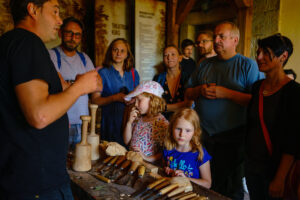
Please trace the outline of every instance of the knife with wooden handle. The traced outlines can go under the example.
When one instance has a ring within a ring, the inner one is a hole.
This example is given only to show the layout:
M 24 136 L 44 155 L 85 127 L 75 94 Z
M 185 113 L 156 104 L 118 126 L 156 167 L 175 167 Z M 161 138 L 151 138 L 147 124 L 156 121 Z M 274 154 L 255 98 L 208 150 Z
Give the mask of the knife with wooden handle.
M 178 194 L 172 197 L 171 196 L 171 200 L 176 200 L 180 199 L 180 198 L 193 193 L 192 191 L 188 192 L 184 193 L 186 192 Z
M 131 164 L 131 161 L 129 160 L 125 160 L 127 161 L 123 162 L 121 166 L 111 179 L 116 181 L 120 179 L 121 178 L 127 174 L 123 172 L 125 171 L 124 170 Z
M 150 200 L 153 200 L 157 198 L 159 198 L 171 191 L 176 188 L 180 186 L 179 185 L 178 183 L 173 183 L 175 184 L 168 185 L 168 186 L 161 189 L 156 193 L 153 194 L 146 199 Z
M 191 194 L 184 196 L 178 199 L 179 200 L 184 200 L 189 199 L 198 195 L 195 193 L 191 193 Z
M 150 190 L 151 190 L 156 186 L 160 184 L 166 180 L 165 178 L 161 178 L 157 180 L 147 186 L 147 187 L 135 192 L 130 196 L 133 197 L 139 197 L 143 195 Z
M 102 161 L 102 162 L 98 168 L 97 167 L 97 171 L 100 171 L 105 165 L 106 167 L 106 165 L 110 160 L 114 158 L 113 156 L 110 156 L 108 157 Z
M 116 156 L 108 162 L 105 167 L 103 167 L 100 171 L 101 174 L 105 171 L 110 169 L 115 163 L 118 159 L 118 156 Z
M 177 188 L 171 192 L 167 194 L 169 195 L 167 195 L 169 199 L 171 197 L 172 197 L 181 193 L 184 193 L 185 191 L 185 187 L 180 187 L 178 188 Z
M 169 184 L 170 186 L 170 182 L 169 181 L 165 181 L 160 184 L 156 186 L 151 190 L 147 192 L 143 195 L 141 196 L 145 198 L 143 199 L 146 199 L 152 196 L 157 193 L 158 193 L 158 191 L 168 186 Z
M 112 164 L 115 162 L 115 164 L 109 168 L 109 169 L 105 171 L 103 170 L 102 174 L 101 172 L 102 176 L 104 176 L 109 178 L 112 173 L 113 175 L 113 171 L 114 173 L 115 171 L 119 166 L 125 159 L 125 156 L 119 156 L 117 160 L 117 161 L 112 161 Z

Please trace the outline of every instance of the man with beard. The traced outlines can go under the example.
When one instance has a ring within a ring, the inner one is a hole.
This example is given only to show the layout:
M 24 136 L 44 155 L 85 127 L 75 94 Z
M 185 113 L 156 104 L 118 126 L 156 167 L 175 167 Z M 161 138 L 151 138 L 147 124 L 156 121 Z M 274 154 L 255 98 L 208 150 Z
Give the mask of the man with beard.
M 57 47 L 50 50 L 49 51 L 50 56 L 60 76 L 62 82 L 65 87 L 67 87 L 72 84 L 78 74 L 83 74 L 94 69 L 94 65 L 88 56 L 84 53 L 76 51 L 81 42 L 82 38 L 83 30 L 83 26 L 81 22 L 77 19 L 73 17 L 69 17 L 63 20 L 63 24 L 59 31 L 59 36 L 62 41 L 61 45 Z M 69 120 L 70 125 L 69 134 L 69 144 L 71 149 L 74 149 L 75 145 L 81 140 L 81 124 L 80 115 L 88 115 L 88 94 L 80 97 L 72 107 L 67 112 Z
M 216 54 L 213 48 L 213 32 L 209 30 L 206 30 L 199 32 L 196 42 L 195 41 L 197 48 L 198 46 L 199 58 L 197 65 L 201 64 L 199 63 L 201 62 L 207 58 L 215 56 Z
M 59 16 L 59 0 L 10 0 L 9 4 L 15 28 L 7 32 L 0 37 L 0 133 L 0 200 L 31 200 L 35 199 L 46 200 L 74 200 L 70 186 L 70 179 L 66 169 L 68 142 L 68 120 L 66 112 L 80 96 L 102 90 L 102 81 L 96 70 L 94 70 L 77 77 L 74 83 L 64 91 L 57 73 L 44 43 L 55 39 L 62 22 Z
M 253 83 L 261 78 L 256 62 L 236 52 L 236 48 L 239 41 L 239 30 L 237 26 L 230 22 L 224 22 L 217 25 L 214 32 L 214 49 L 217 55 L 201 62 L 199 66 L 188 80 L 186 94 L 188 98 L 195 101 L 195 109 L 199 115 L 203 132 L 203 142 L 208 152 L 212 157 L 211 163 L 212 181 L 212 189 L 220 193 L 233 199 L 243 199 L 243 190 L 242 179 L 243 175 L 245 129 L 246 121 L 246 107 L 251 98 L 250 91 Z

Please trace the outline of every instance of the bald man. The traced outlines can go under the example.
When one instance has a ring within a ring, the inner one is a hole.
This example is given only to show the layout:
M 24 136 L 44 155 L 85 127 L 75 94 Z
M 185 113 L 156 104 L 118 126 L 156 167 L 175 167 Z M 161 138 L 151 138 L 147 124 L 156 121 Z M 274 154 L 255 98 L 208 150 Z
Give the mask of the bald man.
M 187 83 L 188 88 L 186 92 L 188 98 L 195 101 L 195 109 L 199 115 L 201 120 L 201 126 L 203 130 L 203 140 L 204 144 L 212 158 L 211 162 L 212 180 L 212 189 L 220 193 L 233 199 L 243 199 L 243 189 L 242 184 L 244 156 L 244 146 L 246 115 L 246 107 L 251 98 L 250 92 L 252 84 L 261 78 L 256 62 L 236 52 L 236 48 L 239 41 L 239 30 L 236 25 L 230 22 L 224 22 L 217 25 L 214 31 L 214 49 L 217 55 L 202 61 Z

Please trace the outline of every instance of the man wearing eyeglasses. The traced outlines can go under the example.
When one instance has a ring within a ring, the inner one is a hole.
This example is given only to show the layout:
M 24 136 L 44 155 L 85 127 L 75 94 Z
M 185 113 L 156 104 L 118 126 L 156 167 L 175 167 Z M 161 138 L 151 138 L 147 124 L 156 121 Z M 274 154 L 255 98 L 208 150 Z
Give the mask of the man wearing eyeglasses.
M 54 64 L 57 71 L 60 75 L 61 80 L 63 84 L 66 88 L 73 83 L 77 75 L 85 73 L 94 69 L 94 65 L 90 59 L 85 53 L 77 51 L 78 46 L 81 44 L 83 31 L 83 24 L 77 19 L 73 17 L 69 17 L 64 19 L 63 23 L 58 33 L 61 40 L 61 45 L 57 47 L 50 50 L 49 51 L 50 56 Z M 69 141 L 70 149 L 73 150 L 75 146 L 81 139 L 81 124 L 80 115 L 89 115 L 88 108 L 88 95 L 85 95 L 78 98 L 74 105 L 67 112 L 68 116 L 70 125 L 69 132 Z
M 209 30 L 206 30 L 199 32 L 196 42 L 196 46 L 198 49 L 199 57 L 199 61 L 198 59 L 197 65 L 201 64 L 199 63 L 201 62 L 207 58 L 215 56 L 216 54 L 213 47 L 213 32 Z
M 236 48 L 239 41 L 239 29 L 233 22 L 224 22 L 217 25 L 214 31 L 214 49 L 217 55 L 202 61 L 188 81 L 186 93 L 188 98 L 195 101 L 195 109 L 199 115 L 203 132 L 203 142 L 207 150 L 212 157 L 211 163 L 212 183 L 212 189 L 220 193 L 233 199 L 243 199 L 243 186 L 242 181 L 243 175 L 245 129 L 246 121 L 246 107 L 251 98 L 251 87 L 253 83 L 262 78 L 258 69 L 256 62 L 236 52 Z

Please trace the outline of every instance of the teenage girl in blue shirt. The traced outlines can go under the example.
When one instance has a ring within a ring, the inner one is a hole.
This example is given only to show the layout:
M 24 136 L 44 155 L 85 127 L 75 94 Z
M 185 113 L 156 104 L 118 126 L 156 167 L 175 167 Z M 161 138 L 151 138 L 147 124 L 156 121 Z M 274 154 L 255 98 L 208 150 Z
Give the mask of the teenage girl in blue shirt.
M 101 115 L 101 140 L 113 141 L 125 146 L 122 135 L 122 127 L 123 115 L 127 102 L 124 101 L 124 97 L 136 87 L 139 83 L 139 76 L 137 71 L 133 67 L 133 57 L 130 48 L 129 44 L 124 38 L 118 38 L 113 40 L 109 46 L 106 53 L 103 65 L 103 68 L 98 71 L 102 79 L 103 89 L 102 93 L 93 93 L 92 98 L 93 103 L 98 104 L 102 108 Z
M 165 146 L 164 150 L 163 155 L 165 166 L 165 171 L 168 175 L 175 176 L 187 177 L 193 182 L 204 187 L 209 188 L 211 187 L 211 180 L 210 161 L 211 157 L 204 148 L 200 142 L 201 135 L 201 131 L 198 114 L 194 110 L 187 108 L 175 112 L 172 117 L 170 123 L 168 131 L 164 142 Z

